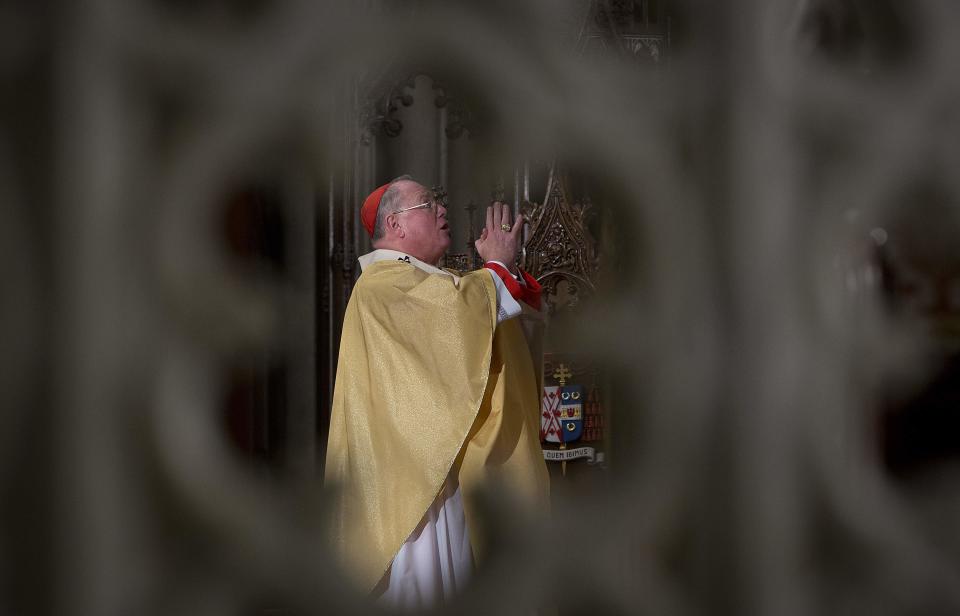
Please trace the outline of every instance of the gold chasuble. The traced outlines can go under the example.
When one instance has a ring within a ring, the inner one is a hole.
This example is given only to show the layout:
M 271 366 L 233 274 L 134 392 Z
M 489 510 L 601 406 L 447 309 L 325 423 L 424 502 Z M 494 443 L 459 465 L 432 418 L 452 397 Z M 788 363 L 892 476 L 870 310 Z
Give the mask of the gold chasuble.
M 477 491 L 493 478 L 522 502 L 546 512 L 549 494 L 548 475 L 539 444 L 539 393 L 530 353 L 517 318 L 497 324 L 496 288 L 489 271 L 479 270 L 460 277 L 424 264 L 383 259 L 366 266 L 354 288 L 344 318 L 325 469 L 326 481 L 339 489 L 333 511 L 333 542 L 345 566 L 366 591 L 374 588 L 435 499 L 451 472 L 457 472 L 464 500 L 464 509 L 475 559 L 483 558 L 475 502 Z

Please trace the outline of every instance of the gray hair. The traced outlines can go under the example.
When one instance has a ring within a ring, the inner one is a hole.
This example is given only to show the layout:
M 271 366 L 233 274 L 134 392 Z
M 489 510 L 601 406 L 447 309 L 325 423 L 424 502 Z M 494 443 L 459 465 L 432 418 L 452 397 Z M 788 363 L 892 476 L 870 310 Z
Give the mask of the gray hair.
M 390 181 L 390 184 L 381 199 L 375 222 L 372 240 L 376 241 L 383 238 L 386 221 L 387 216 L 399 209 L 400 203 L 400 190 L 396 187 L 396 183 L 403 180 L 414 180 L 410 175 L 402 175 Z

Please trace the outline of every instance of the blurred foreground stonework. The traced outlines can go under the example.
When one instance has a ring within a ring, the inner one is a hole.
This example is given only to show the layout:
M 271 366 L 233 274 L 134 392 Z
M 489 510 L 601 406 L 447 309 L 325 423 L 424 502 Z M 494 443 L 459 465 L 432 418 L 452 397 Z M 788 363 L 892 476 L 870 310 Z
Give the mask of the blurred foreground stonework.
M 489 513 L 500 538 L 488 563 L 451 614 L 529 614 L 542 607 L 563 614 L 960 614 L 960 107 L 960 5 L 952 0 L 517 1 L 148 1 L 0 2 L 0 480 L 0 614 L 126 615 L 346 614 L 377 612 L 333 567 L 322 537 L 326 500 L 322 464 L 342 313 L 368 244 L 355 212 L 368 190 L 404 172 L 446 192 L 456 251 L 468 259 L 474 213 L 495 197 L 522 207 L 548 203 L 553 180 L 590 211 L 597 258 L 589 296 L 560 300 L 546 327 L 548 347 L 574 353 L 602 374 L 605 462 L 555 472 L 553 517 L 516 521 L 493 493 Z

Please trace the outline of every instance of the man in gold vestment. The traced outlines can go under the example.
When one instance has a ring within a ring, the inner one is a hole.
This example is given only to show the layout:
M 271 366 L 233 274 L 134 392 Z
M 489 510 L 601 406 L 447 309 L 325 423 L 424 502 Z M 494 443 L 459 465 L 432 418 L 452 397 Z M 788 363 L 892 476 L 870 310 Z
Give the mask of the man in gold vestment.
M 362 273 L 355 286 L 345 314 L 332 409 L 325 479 L 339 488 L 333 514 L 333 539 L 345 566 L 361 586 L 389 605 L 414 609 L 435 606 L 462 589 L 483 553 L 482 527 L 475 508 L 478 491 L 495 480 L 497 488 L 530 507 L 547 509 L 549 488 L 547 472 L 539 444 L 540 393 L 531 355 L 517 317 L 523 310 L 539 310 L 540 288 L 534 279 L 515 267 L 522 217 L 513 222 L 509 206 L 498 202 L 488 208 L 486 225 L 475 245 L 486 266 L 462 276 L 436 267 L 451 241 L 445 208 L 424 187 L 405 176 L 378 188 L 366 199 L 360 215 L 376 250 L 360 258 Z

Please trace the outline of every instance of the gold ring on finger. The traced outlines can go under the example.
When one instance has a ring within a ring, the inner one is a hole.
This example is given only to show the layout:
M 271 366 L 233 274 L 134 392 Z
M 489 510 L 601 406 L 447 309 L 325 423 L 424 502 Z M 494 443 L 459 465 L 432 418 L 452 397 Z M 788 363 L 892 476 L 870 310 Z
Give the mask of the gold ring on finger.
M 512 225 L 505 224 L 501 224 L 500 228 L 504 231 L 510 231 L 512 227 L 510 226 Z

